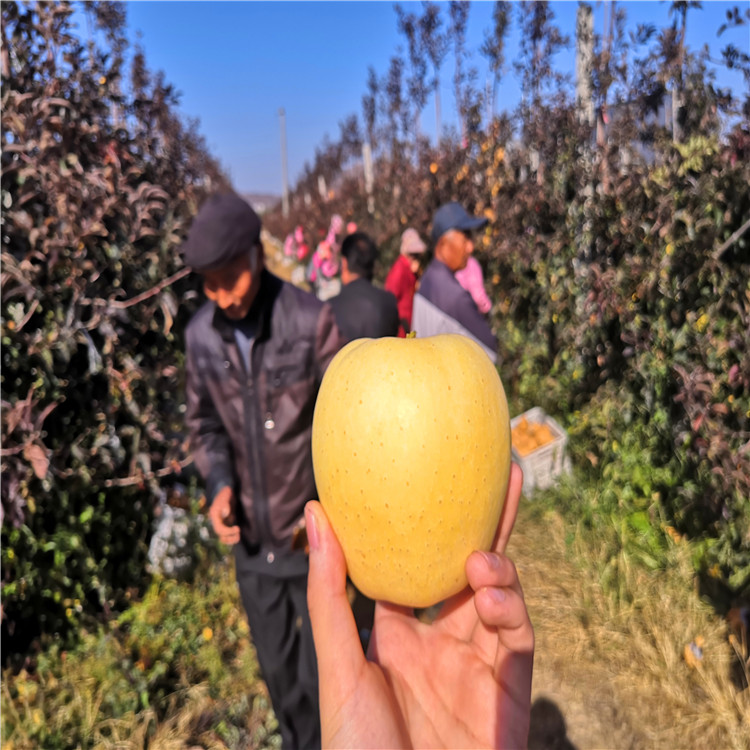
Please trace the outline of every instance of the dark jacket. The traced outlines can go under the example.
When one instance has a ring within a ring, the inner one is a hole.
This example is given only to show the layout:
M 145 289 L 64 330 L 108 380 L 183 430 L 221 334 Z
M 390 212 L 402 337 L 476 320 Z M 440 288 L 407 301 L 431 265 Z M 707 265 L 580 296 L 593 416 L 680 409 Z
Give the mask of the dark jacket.
M 349 341 L 359 338 L 378 338 L 386 336 L 398 336 L 399 318 L 396 299 L 393 294 L 377 287 L 364 278 L 358 278 L 344 286 L 340 294 L 330 300 L 339 329 Z
M 428 266 L 421 279 L 419 288 L 414 298 L 412 322 L 412 329 L 419 338 L 444 333 L 458 333 L 471 338 L 481 345 L 493 362 L 497 362 L 498 343 L 484 315 L 480 312 L 471 296 L 456 279 L 454 273 L 441 261 L 433 259 Z
M 257 326 L 251 348 L 249 373 L 235 337 L 235 326 L 209 300 L 195 313 L 186 330 L 187 421 L 195 464 L 205 480 L 209 503 L 221 488 L 228 485 L 234 488 L 242 540 L 251 553 L 262 552 L 261 558 L 270 564 L 290 551 L 293 528 L 301 519 L 305 502 L 316 497 L 311 454 L 312 417 L 319 386 L 325 369 L 343 343 L 330 306 L 264 270 L 259 293 L 248 316 Z

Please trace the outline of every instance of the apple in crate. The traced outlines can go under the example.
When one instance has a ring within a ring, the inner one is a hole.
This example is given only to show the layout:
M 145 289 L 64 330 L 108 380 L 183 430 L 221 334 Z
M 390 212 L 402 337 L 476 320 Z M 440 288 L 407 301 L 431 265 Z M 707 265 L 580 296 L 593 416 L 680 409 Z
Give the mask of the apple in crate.
M 322 381 L 313 419 L 312 448 L 315 477 L 320 500 L 343 549 L 350 578 L 366 596 L 412 607 L 429 607 L 459 592 L 466 586 L 465 563 L 471 551 L 491 548 L 507 489 L 511 460 L 510 417 L 504 389 L 494 364 L 475 342 L 461 335 L 449 334 L 423 338 L 358 339 L 345 346 L 331 362 Z

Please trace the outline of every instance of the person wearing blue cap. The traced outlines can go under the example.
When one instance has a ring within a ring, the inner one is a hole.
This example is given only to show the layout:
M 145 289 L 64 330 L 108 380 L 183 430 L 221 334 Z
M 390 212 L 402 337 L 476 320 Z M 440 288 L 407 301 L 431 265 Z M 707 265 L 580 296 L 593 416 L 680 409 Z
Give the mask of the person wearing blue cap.
M 474 247 L 472 233 L 488 224 L 485 217 L 472 217 L 458 202 L 449 202 L 438 208 L 433 217 L 431 238 L 434 244 L 434 256 L 423 274 L 418 291 L 414 296 L 412 327 L 418 337 L 425 337 L 444 333 L 458 333 L 473 339 L 483 348 L 493 362 L 497 363 L 498 343 L 485 316 L 480 312 L 470 293 L 456 280 L 455 273 L 465 268 Z

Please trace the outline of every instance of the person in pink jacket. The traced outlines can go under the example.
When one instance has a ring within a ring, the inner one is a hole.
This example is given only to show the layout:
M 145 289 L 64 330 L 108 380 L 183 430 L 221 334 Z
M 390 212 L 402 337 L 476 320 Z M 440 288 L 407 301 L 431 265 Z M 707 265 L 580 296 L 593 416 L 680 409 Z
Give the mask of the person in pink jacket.
M 467 290 L 471 295 L 480 312 L 486 314 L 490 311 L 492 304 L 486 292 L 482 270 L 478 261 L 473 255 L 469 255 L 467 263 L 465 268 L 456 272 L 455 277 L 459 282 L 463 288 Z

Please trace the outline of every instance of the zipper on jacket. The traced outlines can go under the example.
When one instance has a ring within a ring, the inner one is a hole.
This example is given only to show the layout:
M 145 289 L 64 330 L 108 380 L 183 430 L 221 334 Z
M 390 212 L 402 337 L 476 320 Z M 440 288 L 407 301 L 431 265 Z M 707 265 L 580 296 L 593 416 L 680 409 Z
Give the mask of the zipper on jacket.
M 257 470 L 252 472 L 253 502 L 258 529 L 260 543 L 273 543 L 274 539 L 271 529 L 270 520 L 269 499 L 267 493 L 263 446 L 264 436 L 264 423 L 258 390 L 254 354 L 256 341 L 252 342 L 250 354 L 250 373 L 248 373 L 245 403 L 246 418 L 248 427 L 247 433 L 249 442 L 247 454 L 252 456 L 254 465 Z
M 272 411 L 271 406 L 271 396 L 270 389 L 267 384 L 265 391 L 266 400 L 265 409 L 265 419 L 263 425 L 265 430 L 271 430 L 275 428 L 275 422 Z

